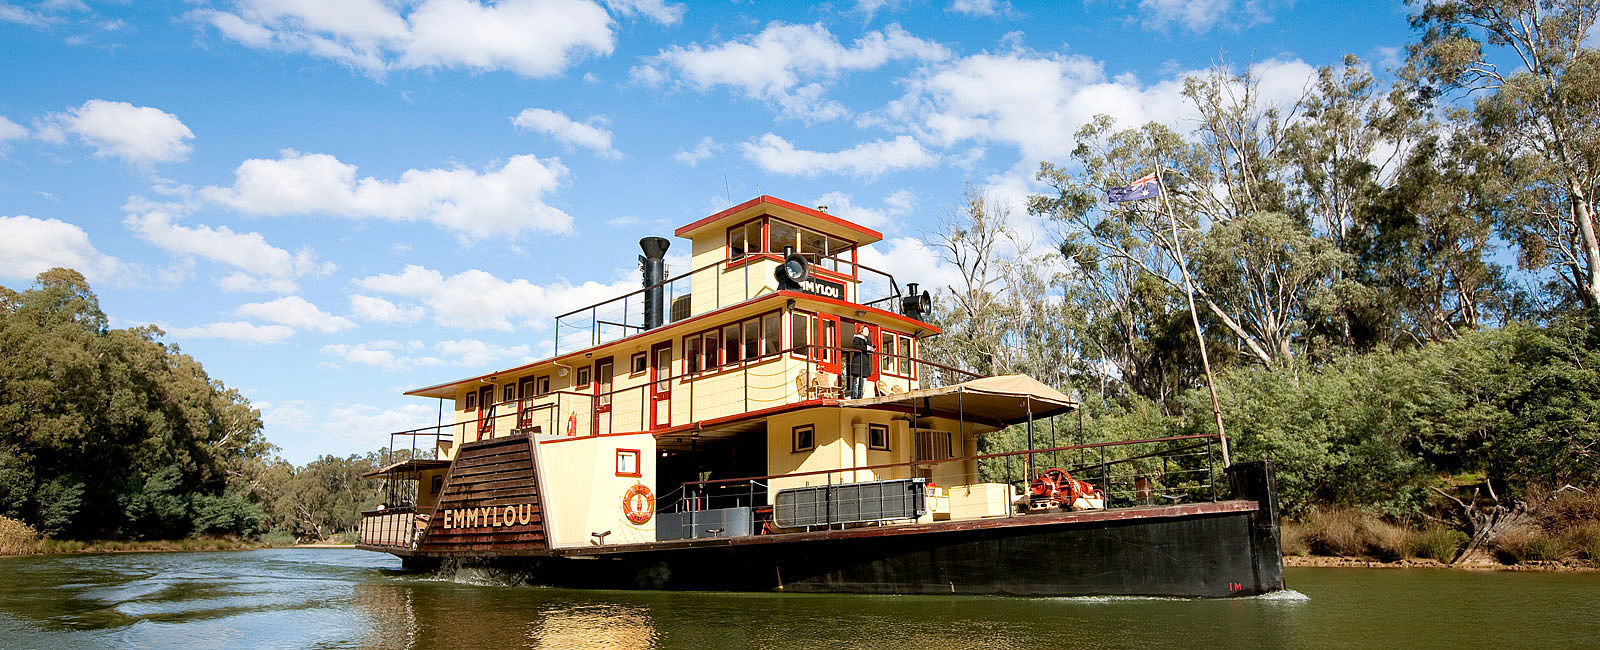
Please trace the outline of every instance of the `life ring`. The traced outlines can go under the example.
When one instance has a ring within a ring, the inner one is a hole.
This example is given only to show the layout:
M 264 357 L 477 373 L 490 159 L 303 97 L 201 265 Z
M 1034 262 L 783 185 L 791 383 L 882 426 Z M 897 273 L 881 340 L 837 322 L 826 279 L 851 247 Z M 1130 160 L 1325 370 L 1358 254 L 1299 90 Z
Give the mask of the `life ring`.
M 636 525 L 641 525 L 650 521 L 654 513 L 655 499 L 650 489 L 642 484 L 634 484 L 624 493 L 622 501 L 622 508 L 624 516 L 632 523 Z
M 575 437 L 577 432 L 577 421 L 575 413 L 569 413 L 569 418 L 567 424 L 567 435 L 570 437 Z

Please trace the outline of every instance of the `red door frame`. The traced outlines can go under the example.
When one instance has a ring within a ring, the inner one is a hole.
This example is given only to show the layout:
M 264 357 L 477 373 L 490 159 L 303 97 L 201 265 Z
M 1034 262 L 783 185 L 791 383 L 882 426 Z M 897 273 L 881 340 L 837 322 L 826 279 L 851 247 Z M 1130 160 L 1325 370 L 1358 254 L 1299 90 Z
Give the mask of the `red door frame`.
M 818 312 L 816 316 L 816 328 L 814 342 L 816 353 L 814 357 L 819 369 L 836 374 L 841 372 L 840 356 L 838 348 L 842 346 L 839 335 L 840 327 L 840 320 L 838 316 Z M 829 340 L 824 334 L 830 324 L 834 333 L 833 340 Z
M 479 391 L 479 395 L 477 439 L 482 440 L 486 432 L 492 439 L 494 427 L 494 410 L 492 406 L 495 402 L 495 385 L 482 387 Z
M 668 341 L 651 346 L 649 360 L 649 378 L 651 382 L 650 395 L 650 428 L 654 430 L 668 427 L 671 423 L 671 385 L 670 378 L 672 374 L 672 342 Z M 660 402 L 665 402 L 667 414 L 663 421 L 660 417 Z M 661 359 L 662 352 L 666 352 L 666 362 L 663 367 Z
M 855 330 L 858 326 L 865 326 L 867 330 L 867 340 L 870 347 L 875 349 L 867 354 L 871 361 L 869 373 L 865 378 L 866 381 L 873 382 L 880 380 L 881 364 L 880 350 L 876 350 L 881 335 L 879 326 L 868 323 L 845 320 L 841 320 L 841 334 L 842 340 L 839 346 L 847 349 L 852 347 Z M 842 355 L 841 361 L 845 360 Z
M 597 360 L 594 365 L 593 393 L 596 397 L 592 400 L 594 407 L 591 419 L 591 430 L 593 435 L 601 434 L 600 425 L 601 415 L 605 414 L 609 422 L 609 415 L 612 409 L 614 395 L 601 395 L 602 391 L 608 393 L 614 390 L 615 384 L 615 369 L 614 356 Z M 602 380 L 603 374 L 609 374 L 609 378 Z

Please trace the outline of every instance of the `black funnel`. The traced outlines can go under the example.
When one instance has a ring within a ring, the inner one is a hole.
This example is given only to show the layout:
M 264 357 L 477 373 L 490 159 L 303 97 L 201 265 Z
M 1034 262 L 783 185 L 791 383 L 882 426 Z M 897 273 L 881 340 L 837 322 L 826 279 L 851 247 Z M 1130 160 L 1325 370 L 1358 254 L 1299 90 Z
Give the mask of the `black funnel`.
M 640 245 L 644 255 L 639 258 L 643 275 L 642 283 L 645 289 L 644 314 L 644 329 L 652 329 L 663 325 L 664 307 L 664 289 L 665 271 L 664 256 L 670 245 L 667 239 L 659 237 L 648 237 L 640 239 Z

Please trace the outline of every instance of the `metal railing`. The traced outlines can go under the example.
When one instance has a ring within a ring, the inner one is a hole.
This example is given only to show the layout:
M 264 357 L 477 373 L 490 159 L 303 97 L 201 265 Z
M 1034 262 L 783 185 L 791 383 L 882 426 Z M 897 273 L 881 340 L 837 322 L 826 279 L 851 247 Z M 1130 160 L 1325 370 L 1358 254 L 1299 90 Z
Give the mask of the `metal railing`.
M 645 331 L 644 308 L 647 292 L 660 287 L 663 294 L 662 324 L 671 323 L 757 298 L 776 289 L 776 282 L 767 266 L 757 270 L 760 261 L 781 261 L 781 255 L 774 253 L 751 253 L 717 261 L 621 296 L 555 316 L 554 355 L 558 356 L 622 339 Z M 855 262 L 852 258 L 805 253 L 810 258 L 819 278 L 840 282 L 848 286 L 846 300 L 893 311 L 902 292 L 892 275 Z

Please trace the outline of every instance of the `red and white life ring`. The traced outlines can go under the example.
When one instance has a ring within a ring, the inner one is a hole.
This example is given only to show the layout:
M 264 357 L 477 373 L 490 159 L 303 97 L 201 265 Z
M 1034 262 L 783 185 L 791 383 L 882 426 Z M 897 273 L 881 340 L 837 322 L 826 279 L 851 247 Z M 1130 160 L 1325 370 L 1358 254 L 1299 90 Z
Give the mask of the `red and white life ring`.
M 632 523 L 636 525 L 641 525 L 650 521 L 653 516 L 655 507 L 655 499 L 650 489 L 642 484 L 635 484 L 624 493 L 622 501 L 622 508 L 624 516 Z
M 575 412 L 569 414 L 569 418 L 567 424 L 567 435 L 570 437 L 575 437 L 577 433 L 577 421 Z

